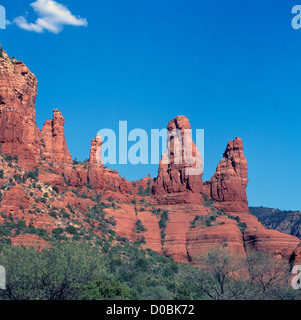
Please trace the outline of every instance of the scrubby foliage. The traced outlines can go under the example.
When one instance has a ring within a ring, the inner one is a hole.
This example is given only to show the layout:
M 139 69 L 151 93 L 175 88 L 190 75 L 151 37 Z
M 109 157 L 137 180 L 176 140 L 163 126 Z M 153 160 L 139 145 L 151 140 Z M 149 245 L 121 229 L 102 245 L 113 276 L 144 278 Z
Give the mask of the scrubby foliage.
M 81 243 L 61 243 L 49 249 L 44 249 L 39 252 L 32 248 L 22 248 L 3 245 L 0 256 L 0 264 L 6 268 L 7 276 L 7 290 L 0 290 L 0 298 L 12 300 L 58 300 L 81 299 L 89 300 L 118 299 L 180 299 L 201 298 L 202 294 L 198 289 L 190 291 L 188 285 L 184 281 L 184 267 L 169 259 L 150 250 L 145 251 L 127 241 L 120 245 L 112 247 L 106 252 L 100 252 L 99 247 Z
M 256 216 L 258 219 L 266 228 L 278 230 L 278 231 L 292 235 L 301 238 L 301 211 L 284 211 L 282 210 L 263 207 L 250 207 L 250 213 Z
M 250 255 L 247 259 L 234 254 L 221 246 L 212 249 L 205 255 L 199 257 L 199 268 L 188 263 L 178 264 L 172 259 L 156 253 L 149 249 L 143 250 L 137 243 L 133 244 L 125 238 L 119 238 L 119 244 L 100 251 L 100 246 L 93 246 L 88 243 L 64 242 L 40 251 L 32 248 L 25 248 L 13 247 L 8 244 L 3 245 L 0 254 L 0 264 L 6 268 L 7 276 L 7 290 L 0 290 L 0 299 L 19 300 L 71 300 L 75 299 L 90 300 L 123 299 L 153 299 L 158 300 L 179 299 L 183 300 L 208 299 L 218 300 L 239 299 L 299 299 L 301 296 L 298 290 L 292 290 L 288 284 L 288 265 L 278 258 L 273 256 L 256 252 Z M 55 232 L 60 235 L 60 229 Z

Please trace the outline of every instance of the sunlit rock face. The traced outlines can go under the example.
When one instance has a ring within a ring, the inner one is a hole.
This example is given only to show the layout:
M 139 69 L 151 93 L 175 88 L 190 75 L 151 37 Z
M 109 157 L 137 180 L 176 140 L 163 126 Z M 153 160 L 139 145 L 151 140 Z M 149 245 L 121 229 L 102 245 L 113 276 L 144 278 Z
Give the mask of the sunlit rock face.
M 190 124 L 188 119 L 183 116 L 179 116 L 169 122 L 167 128 L 167 135 L 168 133 L 166 151 L 162 156 L 159 167 L 158 173 L 158 177 L 155 179 L 152 191 L 159 203 L 163 204 L 201 202 L 202 200 L 201 196 L 202 188 L 203 161 L 200 153 L 192 140 Z
M 246 190 L 248 182 L 248 168 L 246 159 L 243 152 L 243 144 L 241 139 L 237 137 L 233 141 L 229 141 L 228 143 L 222 159 L 218 165 L 215 173 L 210 181 L 210 196 L 215 200 L 223 203 L 227 210 L 233 212 L 249 212 Z

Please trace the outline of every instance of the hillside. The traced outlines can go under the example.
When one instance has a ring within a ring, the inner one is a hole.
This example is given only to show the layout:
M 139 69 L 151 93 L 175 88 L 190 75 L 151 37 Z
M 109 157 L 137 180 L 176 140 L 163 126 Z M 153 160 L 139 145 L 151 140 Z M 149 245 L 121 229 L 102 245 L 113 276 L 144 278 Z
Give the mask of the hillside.
M 248 166 L 243 150 L 243 141 L 238 137 L 229 141 L 214 174 L 210 180 L 203 182 L 202 159 L 190 136 L 189 141 L 192 146 L 192 156 L 197 161 L 189 163 L 185 157 L 186 153 L 183 136 L 186 129 L 190 129 L 189 120 L 184 116 L 178 116 L 167 124 L 168 139 L 167 150 L 162 156 L 157 177 L 153 179 L 146 177 L 138 181 L 132 182 L 120 177 L 118 171 L 104 167 L 101 161 L 102 138 L 98 136 L 92 139 L 89 160 L 83 162 L 73 161 L 66 142 L 64 125 L 65 119 L 58 109 L 53 109 L 53 119 L 45 121 L 42 129 L 38 129 L 35 118 L 35 101 L 37 93 L 37 80 L 24 63 L 9 57 L 2 48 L 0 53 L 0 112 L 1 174 L 0 185 L 1 191 L 0 218 L 2 242 L 10 242 L 14 245 L 27 246 L 39 243 L 43 247 L 51 246 L 53 240 L 83 242 L 88 241 L 103 248 L 114 246 L 112 235 L 140 243 L 143 249 L 150 249 L 180 262 L 189 262 L 197 264 L 199 255 L 222 243 L 236 253 L 248 256 L 253 250 L 268 251 L 287 260 L 298 255 L 300 239 L 296 237 L 265 228 L 249 211 L 246 190 L 248 182 Z M 163 161 L 169 154 L 171 161 L 167 164 Z M 175 152 L 178 146 L 182 147 L 182 153 Z M 174 129 L 178 132 L 178 136 L 173 136 Z
M 250 213 L 257 217 L 262 224 L 267 228 L 272 229 L 301 238 L 301 211 L 284 211 L 282 210 L 263 207 L 250 207 Z

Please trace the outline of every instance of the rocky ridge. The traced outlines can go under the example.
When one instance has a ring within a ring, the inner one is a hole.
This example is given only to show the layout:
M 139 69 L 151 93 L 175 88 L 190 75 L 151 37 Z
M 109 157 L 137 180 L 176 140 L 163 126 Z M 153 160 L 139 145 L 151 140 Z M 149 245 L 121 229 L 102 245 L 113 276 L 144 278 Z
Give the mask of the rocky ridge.
M 184 131 L 190 129 L 189 120 L 183 116 L 179 116 L 169 122 L 167 127 L 169 136 L 166 153 L 162 156 L 157 178 L 153 179 L 148 176 L 139 181 L 131 182 L 119 176 L 118 172 L 104 167 L 101 162 L 101 137 L 92 138 L 89 160 L 84 162 L 72 161 L 65 138 L 64 129 L 65 120 L 59 110 L 53 109 L 53 120 L 47 120 L 41 130 L 37 127 L 35 119 L 35 102 L 37 91 L 37 81 L 35 77 L 22 62 L 12 59 L 1 48 L 0 53 L 0 138 L 1 148 L 0 167 L 1 206 L 0 225 L 2 238 L 19 245 L 29 245 L 36 242 L 45 247 L 51 238 L 81 240 L 88 239 L 93 242 L 104 243 L 111 238 L 103 226 L 110 225 L 119 238 L 124 238 L 138 242 L 145 248 L 149 248 L 173 258 L 178 261 L 189 261 L 195 264 L 198 255 L 218 243 L 222 243 L 240 254 L 246 255 L 252 250 L 267 250 L 288 259 L 294 255 L 300 242 L 298 238 L 265 228 L 257 219 L 249 213 L 246 191 L 248 180 L 248 167 L 243 151 L 243 142 L 238 137 L 228 143 L 222 158 L 212 178 L 207 182 L 202 182 L 202 158 L 190 136 L 186 137 L 191 147 L 190 155 L 184 145 Z M 170 163 L 165 162 L 167 156 Z

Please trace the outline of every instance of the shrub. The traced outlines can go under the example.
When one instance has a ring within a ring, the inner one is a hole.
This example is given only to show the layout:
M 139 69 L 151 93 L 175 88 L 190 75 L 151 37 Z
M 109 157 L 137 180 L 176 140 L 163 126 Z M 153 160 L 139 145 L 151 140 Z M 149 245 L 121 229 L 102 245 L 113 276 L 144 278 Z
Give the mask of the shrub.
M 55 228 L 52 230 L 52 234 L 56 237 L 60 236 L 64 231 L 63 229 L 59 227 L 60 228 Z
M 82 237 L 78 234 L 75 234 L 72 239 L 74 241 L 79 241 L 81 238 Z
M 143 196 L 144 194 L 143 188 L 140 186 L 139 185 L 138 194 L 138 195 Z
M 39 172 L 38 169 L 35 169 L 35 171 L 30 171 L 26 173 L 26 177 L 34 180 L 37 181 L 38 179 Z
M 20 174 L 14 174 L 14 178 L 17 183 L 21 183 L 22 182 L 22 178 Z
M 247 224 L 244 222 L 239 222 L 238 225 L 239 228 L 243 233 L 247 227 Z
M 74 242 L 70 244 L 58 244 L 54 247 L 48 250 L 43 250 L 38 253 L 36 249 L 5 246 L 1 248 L 0 262 L 6 269 L 7 273 L 6 290 L 0 290 L 0 300 L 69 300 L 79 298 L 79 289 L 90 283 L 103 279 L 104 271 L 99 253 L 98 248 L 83 244 Z
M 52 188 L 55 193 L 56 191 L 57 195 L 59 192 L 59 188 L 57 186 L 53 186 Z
M 72 225 L 68 225 L 70 226 L 66 227 L 66 229 L 65 229 L 67 233 L 72 234 L 70 235 L 74 235 L 78 233 L 77 229 L 73 226 Z
M 146 232 L 147 230 L 143 224 L 142 223 L 140 219 L 138 219 L 136 223 L 136 231 L 137 233 Z
M 205 222 L 207 227 L 210 227 L 211 225 L 211 219 L 207 219 L 206 222 Z

